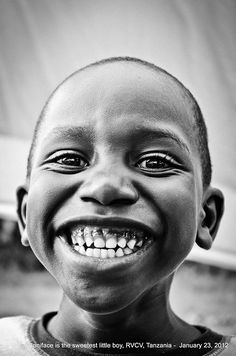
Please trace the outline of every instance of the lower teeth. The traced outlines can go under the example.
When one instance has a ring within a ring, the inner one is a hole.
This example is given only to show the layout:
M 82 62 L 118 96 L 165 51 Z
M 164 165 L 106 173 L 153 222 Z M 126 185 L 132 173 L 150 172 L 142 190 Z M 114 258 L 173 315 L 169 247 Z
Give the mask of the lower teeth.
M 133 250 L 128 247 L 122 248 L 118 248 L 117 250 L 113 249 L 108 249 L 92 248 L 88 247 L 86 250 L 84 246 L 80 246 L 77 244 L 72 246 L 74 247 L 73 248 L 81 254 L 89 257 L 93 257 L 105 259 L 122 257 L 126 255 L 129 255 L 137 251 L 137 249 L 135 249 Z

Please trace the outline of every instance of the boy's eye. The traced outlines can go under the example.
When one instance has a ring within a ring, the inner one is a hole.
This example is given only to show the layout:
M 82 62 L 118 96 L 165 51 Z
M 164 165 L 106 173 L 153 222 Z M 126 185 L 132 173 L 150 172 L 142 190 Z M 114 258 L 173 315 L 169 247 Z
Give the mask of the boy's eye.
M 48 163 L 53 163 L 61 166 L 67 168 L 65 167 L 77 169 L 81 169 L 81 170 L 85 168 L 89 165 L 88 161 L 83 158 L 79 153 L 74 153 L 66 152 L 68 153 L 64 153 L 56 154 L 49 159 Z
M 57 160 L 57 163 L 62 164 L 69 166 L 74 166 L 83 168 L 87 166 L 87 162 L 85 162 L 85 160 L 78 156 L 69 156 L 67 157 L 63 157 Z
M 178 164 L 175 159 L 167 154 L 163 153 L 156 153 L 154 154 L 148 154 L 144 156 L 136 163 L 136 167 L 137 167 L 144 171 L 151 172 L 155 172 L 167 170 L 174 167 L 174 166 L 178 165 Z

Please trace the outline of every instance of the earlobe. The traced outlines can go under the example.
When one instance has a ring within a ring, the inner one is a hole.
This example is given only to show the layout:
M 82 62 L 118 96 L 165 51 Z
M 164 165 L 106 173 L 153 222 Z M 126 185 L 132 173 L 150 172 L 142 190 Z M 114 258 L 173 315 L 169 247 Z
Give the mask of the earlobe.
M 201 247 L 205 249 L 209 249 L 211 247 L 218 230 L 223 213 L 224 209 L 224 196 L 220 190 L 209 186 L 206 190 L 203 201 L 202 208 L 200 215 L 196 240 L 196 243 Z
M 22 245 L 27 247 L 28 245 L 29 247 L 29 242 L 28 235 L 26 229 L 24 229 L 24 230 L 21 234 L 21 241 Z
M 25 186 L 19 186 L 16 193 L 17 203 L 17 208 L 18 224 L 21 236 L 21 241 L 24 246 L 29 246 L 29 242 L 27 233 L 26 224 L 27 203 L 27 201 L 28 193 Z

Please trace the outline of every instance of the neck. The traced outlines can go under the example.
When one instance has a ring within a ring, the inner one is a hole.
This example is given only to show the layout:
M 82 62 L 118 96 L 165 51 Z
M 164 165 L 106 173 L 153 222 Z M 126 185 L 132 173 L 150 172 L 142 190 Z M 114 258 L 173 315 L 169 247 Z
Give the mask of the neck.
M 163 285 L 154 288 L 147 293 L 142 295 L 130 305 L 117 312 L 106 314 L 97 314 L 86 311 L 75 305 L 68 297 L 64 295 L 62 301 L 58 314 L 49 322 L 48 330 L 55 338 L 64 342 L 73 343 L 88 343 L 92 344 L 101 342 L 114 343 L 118 342 L 124 344 L 128 341 L 132 342 L 170 343 L 178 345 L 182 342 L 187 343 L 199 336 L 199 331 L 193 327 L 185 323 L 174 314 L 169 304 L 169 285 Z

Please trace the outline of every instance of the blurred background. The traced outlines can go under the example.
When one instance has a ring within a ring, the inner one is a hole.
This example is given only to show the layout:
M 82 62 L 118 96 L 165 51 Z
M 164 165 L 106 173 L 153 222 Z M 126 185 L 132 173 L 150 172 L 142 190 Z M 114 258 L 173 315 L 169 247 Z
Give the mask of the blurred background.
M 235 161 L 236 139 L 236 122 L 235 118 L 236 106 L 236 0 L 39 0 L 0 0 L 0 167 L 0 316 L 20 314 L 37 315 L 57 308 L 60 298 L 60 292 L 54 280 L 47 274 L 36 260 L 29 249 L 23 248 L 20 244 L 16 223 L 15 204 L 15 192 L 17 185 L 24 182 L 27 155 L 34 126 L 41 109 L 52 90 L 68 75 L 80 67 L 97 60 L 112 56 L 134 56 L 154 63 L 162 67 L 177 77 L 187 86 L 197 99 L 203 112 L 209 132 L 209 143 L 213 165 L 213 184 L 223 190 L 226 200 L 225 215 L 213 248 L 207 252 L 195 246 L 186 263 L 179 270 L 171 292 L 172 304 L 177 313 L 192 323 L 204 324 L 221 332 L 236 333 L 236 248 L 234 222 L 236 207 L 236 166 Z

